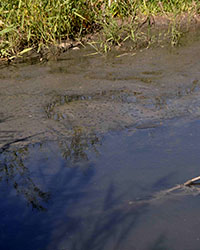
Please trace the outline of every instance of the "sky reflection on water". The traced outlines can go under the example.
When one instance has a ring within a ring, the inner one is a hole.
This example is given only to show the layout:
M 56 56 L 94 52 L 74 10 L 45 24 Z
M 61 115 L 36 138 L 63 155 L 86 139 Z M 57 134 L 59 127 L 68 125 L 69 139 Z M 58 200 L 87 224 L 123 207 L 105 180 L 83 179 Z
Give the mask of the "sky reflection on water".
M 0 154 L 0 212 L 1 216 L 0 241 L 0 249 L 7 250 L 90 250 L 155 249 L 198 249 L 199 243 L 199 229 L 198 208 L 200 204 L 199 196 L 179 196 L 165 197 L 151 204 L 151 198 L 153 194 L 171 187 L 199 174 L 199 162 L 200 130 L 199 121 L 183 122 L 174 120 L 160 127 L 111 133 L 104 136 L 96 135 L 85 136 L 77 131 L 69 141 L 55 142 L 47 142 L 15 148 L 10 148 Z

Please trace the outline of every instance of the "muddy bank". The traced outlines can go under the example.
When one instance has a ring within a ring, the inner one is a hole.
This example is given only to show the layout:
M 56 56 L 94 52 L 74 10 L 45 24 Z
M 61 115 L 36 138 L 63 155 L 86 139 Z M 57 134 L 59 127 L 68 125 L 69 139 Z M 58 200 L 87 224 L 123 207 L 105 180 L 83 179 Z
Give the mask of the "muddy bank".
M 0 97 L 1 101 L 0 110 L 1 118 L 0 123 L 1 145 L 25 138 L 30 142 L 44 140 L 56 140 L 73 136 L 77 128 L 82 134 L 100 133 L 132 127 L 137 129 L 159 126 L 163 120 L 185 116 L 196 118 L 200 115 L 200 87 L 199 66 L 200 47 L 197 36 L 197 41 L 178 48 L 153 48 L 139 51 L 135 54 L 114 52 L 105 57 L 97 56 L 93 57 L 88 56 L 91 51 L 87 48 L 76 51 L 70 51 L 62 55 L 58 60 L 34 65 L 11 65 L 0 70 Z

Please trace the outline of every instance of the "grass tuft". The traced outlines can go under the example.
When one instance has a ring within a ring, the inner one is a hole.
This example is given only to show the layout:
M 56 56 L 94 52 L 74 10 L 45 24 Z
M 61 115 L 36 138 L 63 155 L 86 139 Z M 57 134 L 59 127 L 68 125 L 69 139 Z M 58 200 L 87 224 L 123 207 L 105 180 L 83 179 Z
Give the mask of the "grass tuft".
M 52 46 L 67 40 L 80 40 L 88 34 L 98 31 L 101 36 L 98 42 L 93 40 L 91 44 L 97 43 L 95 47 L 103 52 L 107 52 L 114 46 L 121 46 L 127 40 L 131 40 L 135 45 L 138 41 L 150 43 L 153 39 L 153 35 L 151 38 L 151 28 L 153 23 L 154 17 L 161 16 L 170 20 L 168 29 L 171 34 L 171 45 L 176 46 L 181 36 L 179 16 L 185 15 L 191 17 L 199 14 L 200 10 L 200 2 L 197 0 L 110 0 L 18 0 L 1 0 L 0 5 L 0 58 L 5 58 L 12 59 L 22 55 L 29 51 L 34 50 L 41 53 L 44 49 L 48 49 Z

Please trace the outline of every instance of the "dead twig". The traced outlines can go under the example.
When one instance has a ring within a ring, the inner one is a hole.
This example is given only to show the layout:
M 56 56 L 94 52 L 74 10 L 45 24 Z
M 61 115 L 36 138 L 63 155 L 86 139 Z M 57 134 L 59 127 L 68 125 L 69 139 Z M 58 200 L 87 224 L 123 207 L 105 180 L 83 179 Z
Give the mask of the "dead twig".
M 187 181 L 182 185 L 187 186 L 189 187 L 193 185 L 200 185 L 200 183 L 198 183 L 196 182 L 200 180 L 200 176 L 198 176 L 196 177 L 191 179 Z
M 190 190 L 189 194 L 195 193 L 195 191 L 199 193 L 200 193 L 200 187 L 198 187 L 192 188 L 192 186 L 196 186 L 198 185 L 200 186 L 200 182 L 197 181 L 200 181 L 200 176 L 197 176 L 197 177 L 190 179 L 182 184 L 180 184 L 168 189 L 160 191 L 154 194 L 151 198 L 139 200 L 137 201 L 129 201 L 129 205 L 136 205 L 140 204 L 140 205 L 154 202 L 159 200 L 165 197 L 169 197 L 169 195 L 183 195 L 187 194 L 187 189 L 188 191 Z M 179 191 L 186 191 L 184 192 L 177 192 Z

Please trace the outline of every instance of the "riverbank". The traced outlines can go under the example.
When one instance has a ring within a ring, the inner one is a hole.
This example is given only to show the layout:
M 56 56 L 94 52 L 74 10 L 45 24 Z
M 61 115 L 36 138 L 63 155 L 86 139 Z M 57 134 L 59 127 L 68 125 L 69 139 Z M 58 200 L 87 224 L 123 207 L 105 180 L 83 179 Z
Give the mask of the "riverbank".
M 59 1 L 37 0 L 33 1 L 9 0 L 2 0 L 0 4 L 0 60 L 9 61 L 22 56 L 28 53 L 37 53 L 39 58 L 43 59 L 47 54 L 52 53 L 56 55 L 70 48 L 88 44 L 94 48 L 94 53 L 105 53 L 109 51 L 114 47 L 121 47 L 129 41 L 130 49 L 134 49 L 140 47 L 147 47 L 152 44 L 158 43 L 162 40 L 166 40 L 173 46 L 177 45 L 183 33 L 195 28 L 198 24 L 200 20 L 200 3 L 196 0 L 191 1 L 185 0 L 179 1 L 175 0 L 171 1 L 126 0 L 120 1 L 90 0 L 86 1 L 80 0 Z

